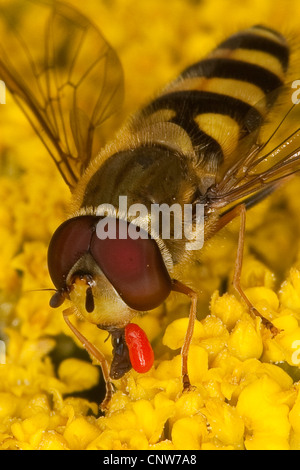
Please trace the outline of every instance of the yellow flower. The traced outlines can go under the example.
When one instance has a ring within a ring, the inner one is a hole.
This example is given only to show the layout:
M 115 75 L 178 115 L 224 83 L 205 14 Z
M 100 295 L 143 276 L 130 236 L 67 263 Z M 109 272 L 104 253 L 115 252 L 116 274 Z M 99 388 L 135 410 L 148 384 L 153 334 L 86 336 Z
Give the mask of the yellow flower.
M 205 408 L 201 411 L 206 417 L 210 429 L 212 439 L 210 440 L 214 443 L 223 446 L 231 446 L 235 449 L 243 449 L 244 441 L 244 421 L 237 411 L 236 408 L 218 399 L 208 399 L 205 404 Z
M 248 359 L 252 357 L 259 359 L 263 351 L 263 344 L 260 332 L 258 327 L 256 326 L 258 322 L 254 322 L 248 314 L 247 318 L 246 315 L 243 319 L 239 320 L 231 333 L 228 340 L 228 344 L 229 352 L 234 356 L 242 360 Z
M 245 446 L 247 450 L 289 450 L 289 435 L 291 426 L 288 419 L 289 409 L 288 405 L 283 402 L 281 395 L 281 389 L 277 382 L 265 376 L 258 379 L 249 385 L 240 393 L 237 404 L 237 411 L 244 420 L 246 429 L 245 442 Z
M 227 293 L 226 292 L 223 296 L 219 296 L 219 292 L 215 291 L 211 299 L 211 313 L 219 317 L 226 326 L 229 331 L 234 327 L 236 323 L 241 317 L 244 310 L 245 310 L 241 304 L 236 297 Z
M 94 423 L 87 419 L 83 417 L 79 417 L 74 419 L 66 426 L 63 436 L 67 443 L 70 449 L 80 450 L 84 449 L 98 436 L 99 432 L 95 422 Z
M 203 441 L 208 439 L 208 433 L 205 419 L 202 415 L 197 415 L 193 417 L 188 417 L 177 420 L 173 427 L 172 432 L 172 440 L 177 450 L 200 450 L 202 445 Z
M 97 384 L 99 380 L 99 372 L 97 368 L 86 362 L 76 359 L 71 358 L 65 360 L 60 363 L 58 370 L 58 375 L 60 380 L 66 384 L 69 394 L 75 391 L 79 391 L 91 388 Z
M 299 270 L 295 268 L 291 268 L 288 279 L 282 284 L 280 291 L 280 298 L 282 305 L 293 310 L 298 317 L 300 314 L 300 274 Z

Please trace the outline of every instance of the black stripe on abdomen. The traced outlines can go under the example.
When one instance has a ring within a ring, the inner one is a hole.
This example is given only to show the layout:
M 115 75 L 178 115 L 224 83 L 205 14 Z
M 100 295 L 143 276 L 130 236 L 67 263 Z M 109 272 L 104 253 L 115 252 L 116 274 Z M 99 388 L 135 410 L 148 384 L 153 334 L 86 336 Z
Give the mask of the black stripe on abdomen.
M 210 78 L 217 78 L 232 79 L 250 83 L 260 88 L 266 95 L 282 85 L 282 81 L 277 75 L 262 67 L 255 64 L 233 59 L 224 58 L 214 58 L 203 60 L 185 69 L 181 76 L 183 78 L 201 77 Z
M 172 109 L 177 115 L 170 121 L 179 125 L 189 132 L 189 129 L 193 127 L 192 121 L 200 114 L 212 113 L 226 115 L 234 119 L 239 124 L 242 135 L 247 134 L 258 128 L 262 122 L 262 117 L 258 110 L 241 100 L 222 94 L 198 90 L 185 90 L 174 92 L 160 96 L 143 111 L 148 115 L 160 109 Z
M 286 71 L 288 66 L 289 60 L 289 49 L 287 45 L 283 42 L 284 38 L 280 35 L 271 30 L 269 31 L 277 37 L 283 41 L 281 43 L 277 41 L 271 39 L 257 34 L 252 34 L 248 32 L 243 32 L 232 36 L 223 42 L 218 46 L 218 49 L 229 49 L 233 50 L 238 49 L 243 49 L 254 50 L 267 53 L 273 56 L 278 59 L 281 64 L 284 71 Z M 261 27 L 255 27 L 252 29 L 259 29 L 267 31 L 267 28 Z M 247 60 L 247 55 L 245 55 L 245 60 Z
M 174 111 L 175 115 L 170 121 L 180 126 L 188 133 L 195 151 L 201 158 L 199 162 L 208 160 L 212 161 L 213 156 L 217 166 L 223 162 L 223 152 L 220 143 L 203 131 L 196 121 L 196 117 L 203 114 L 212 113 L 218 115 L 228 116 L 235 120 L 238 124 L 240 129 L 239 139 L 260 127 L 263 119 L 261 115 L 255 108 L 241 100 L 222 94 L 197 90 L 184 90 L 180 91 L 176 91 L 160 96 L 147 107 L 143 111 L 144 116 L 146 117 L 159 110 L 170 110 Z

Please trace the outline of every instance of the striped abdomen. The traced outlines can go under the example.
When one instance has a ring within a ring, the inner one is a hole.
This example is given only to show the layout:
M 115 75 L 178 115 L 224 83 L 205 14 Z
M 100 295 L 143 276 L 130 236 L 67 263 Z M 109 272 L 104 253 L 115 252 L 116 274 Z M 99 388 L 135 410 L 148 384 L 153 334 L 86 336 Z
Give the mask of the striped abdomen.
M 173 82 L 165 88 L 164 92 L 133 118 L 121 139 L 116 140 L 115 152 L 104 158 L 100 156 L 100 163 L 96 171 L 90 172 L 80 207 L 94 206 L 107 202 L 115 204 L 119 195 L 127 195 L 131 203 L 144 202 L 169 203 L 176 200 L 185 203 L 193 202 L 201 195 L 205 195 L 207 191 L 239 157 L 240 148 L 235 152 L 242 137 L 252 134 L 243 151 L 247 153 L 254 142 L 268 111 L 276 99 L 279 87 L 283 84 L 289 60 L 289 48 L 284 38 L 276 32 L 261 26 L 255 26 L 230 37 L 222 43 L 205 59 L 189 67 Z
M 165 89 L 163 94 L 153 101 L 149 106 L 145 108 L 142 115 L 146 122 L 155 122 L 155 115 L 160 120 L 171 122 L 178 125 L 186 131 L 196 154 L 195 166 L 205 173 L 210 174 L 209 185 L 213 182 L 214 176 L 224 161 L 228 163 L 240 139 L 252 132 L 259 129 L 269 109 L 277 98 L 277 90 L 283 83 L 289 60 L 289 48 L 284 38 L 278 33 L 262 26 L 255 26 L 230 37 L 219 45 L 207 58 L 189 67 L 173 82 Z

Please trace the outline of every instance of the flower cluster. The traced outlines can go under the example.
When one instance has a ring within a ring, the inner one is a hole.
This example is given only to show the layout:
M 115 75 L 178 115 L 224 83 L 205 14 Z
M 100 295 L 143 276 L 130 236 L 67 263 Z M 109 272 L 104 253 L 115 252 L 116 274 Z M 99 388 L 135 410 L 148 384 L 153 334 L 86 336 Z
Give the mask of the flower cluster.
M 186 332 L 189 303 L 179 294 L 172 294 L 163 306 L 134 321 L 144 328 L 153 345 L 155 356 L 154 367 L 144 375 L 131 371 L 115 384 L 116 390 L 106 414 L 98 413 L 101 397 L 89 396 L 88 391 L 98 386 L 101 376 L 98 366 L 79 354 L 81 348 L 62 319 L 63 306 L 53 311 L 48 305 L 49 293 L 37 290 L 51 288 L 46 259 L 49 240 L 56 227 L 63 221 L 69 198 L 68 190 L 24 117 L 8 95 L 6 105 L 0 107 L 1 131 L 0 154 L 0 241 L 0 364 L 0 449 L 108 449 L 196 450 L 201 449 L 300 449 L 300 252 L 299 187 L 297 177 L 270 198 L 251 210 L 248 217 L 242 278 L 242 286 L 253 305 L 281 331 L 274 338 L 258 318 L 252 318 L 244 304 L 230 287 L 236 249 L 238 222 L 234 222 L 205 245 L 201 261 L 183 268 L 181 276 L 199 292 L 198 317 L 189 356 L 189 370 L 193 389 L 182 394 L 180 349 Z M 175 76 L 183 66 L 199 58 L 219 40 L 219 28 L 233 2 L 217 0 L 202 2 L 175 0 L 170 8 L 168 1 L 141 2 L 116 0 L 108 7 L 105 2 L 88 1 L 86 14 L 99 18 L 98 25 L 120 54 L 126 72 L 129 92 L 125 108 L 128 112 L 139 105 L 157 88 Z M 265 23 L 272 26 L 276 18 L 288 22 L 300 16 L 297 1 L 289 2 L 290 13 L 284 1 L 276 1 L 276 16 L 272 0 L 246 0 L 235 5 L 234 29 L 244 24 Z M 87 338 L 109 357 L 112 349 L 106 334 L 93 325 L 74 319 L 74 323 Z

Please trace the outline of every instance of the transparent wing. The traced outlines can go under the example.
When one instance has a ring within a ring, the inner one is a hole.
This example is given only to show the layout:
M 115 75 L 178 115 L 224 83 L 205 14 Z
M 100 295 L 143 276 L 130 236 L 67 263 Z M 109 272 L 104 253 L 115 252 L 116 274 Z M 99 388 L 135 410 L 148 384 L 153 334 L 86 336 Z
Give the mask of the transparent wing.
M 235 152 L 234 161 L 230 168 L 226 168 L 220 176 L 216 185 L 208 195 L 212 205 L 221 207 L 252 195 L 255 199 L 258 192 L 268 194 L 272 188 L 277 186 L 283 179 L 288 177 L 300 170 L 300 107 L 291 83 L 276 92 L 279 96 L 278 101 L 268 116 L 266 123 L 261 127 L 260 132 L 251 134 L 242 139 Z
M 101 134 L 101 127 L 119 108 L 123 98 L 123 73 L 118 57 L 99 31 L 87 18 L 70 6 L 55 0 L 11 0 L 0 4 L 0 77 L 26 115 L 46 147 L 68 185 L 72 189 L 91 160 L 97 153 L 103 144 L 103 138 Z

